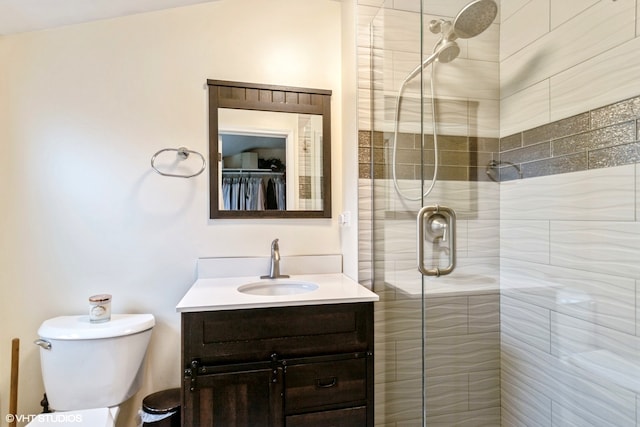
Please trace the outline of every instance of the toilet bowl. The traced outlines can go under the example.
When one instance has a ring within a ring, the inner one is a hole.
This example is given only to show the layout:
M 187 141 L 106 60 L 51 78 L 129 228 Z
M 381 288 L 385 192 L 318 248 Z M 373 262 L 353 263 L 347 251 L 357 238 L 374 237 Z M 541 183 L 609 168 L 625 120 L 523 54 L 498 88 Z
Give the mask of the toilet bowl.
M 88 316 L 63 316 L 45 320 L 38 330 L 39 339 L 34 342 L 40 346 L 41 369 L 46 394 L 53 413 L 34 416 L 28 427 L 71 425 L 75 427 L 113 427 L 119 411 L 119 405 L 134 395 L 141 388 L 144 362 L 155 320 L 152 314 L 113 314 L 109 322 L 91 323 Z

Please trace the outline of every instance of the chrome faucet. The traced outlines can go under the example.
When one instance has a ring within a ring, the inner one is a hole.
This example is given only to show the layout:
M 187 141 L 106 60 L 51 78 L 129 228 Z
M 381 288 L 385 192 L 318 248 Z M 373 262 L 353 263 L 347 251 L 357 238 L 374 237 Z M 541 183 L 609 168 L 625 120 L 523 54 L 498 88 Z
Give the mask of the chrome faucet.
M 280 240 L 276 238 L 272 241 L 271 246 L 271 250 L 270 271 L 269 275 L 261 276 L 261 279 L 267 279 L 286 278 L 290 277 L 287 275 L 280 275 L 280 259 L 281 259 L 279 251 L 279 246 L 278 241 Z

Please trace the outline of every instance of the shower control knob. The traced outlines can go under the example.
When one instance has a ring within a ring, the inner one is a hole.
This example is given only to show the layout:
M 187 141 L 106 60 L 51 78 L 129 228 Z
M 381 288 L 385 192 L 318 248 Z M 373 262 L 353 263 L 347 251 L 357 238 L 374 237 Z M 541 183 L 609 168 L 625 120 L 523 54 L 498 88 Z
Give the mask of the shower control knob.
M 427 219 L 427 230 L 428 234 L 432 237 L 434 241 L 441 238 L 443 242 L 447 242 L 448 233 L 448 229 L 449 225 L 447 219 L 443 215 L 437 213 L 430 215 Z

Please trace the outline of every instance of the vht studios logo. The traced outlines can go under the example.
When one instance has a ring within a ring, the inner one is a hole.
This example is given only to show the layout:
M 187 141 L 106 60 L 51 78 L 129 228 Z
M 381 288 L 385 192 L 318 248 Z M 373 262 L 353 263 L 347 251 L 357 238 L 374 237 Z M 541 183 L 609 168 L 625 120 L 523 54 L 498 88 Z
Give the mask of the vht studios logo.
M 38 419 L 39 422 L 56 423 L 64 424 L 81 423 L 82 421 L 82 415 L 78 414 L 52 413 L 48 413 L 44 414 L 31 414 L 27 415 L 21 414 L 8 414 L 4 417 L 7 423 L 11 423 L 15 422 L 22 423 L 28 423 Z

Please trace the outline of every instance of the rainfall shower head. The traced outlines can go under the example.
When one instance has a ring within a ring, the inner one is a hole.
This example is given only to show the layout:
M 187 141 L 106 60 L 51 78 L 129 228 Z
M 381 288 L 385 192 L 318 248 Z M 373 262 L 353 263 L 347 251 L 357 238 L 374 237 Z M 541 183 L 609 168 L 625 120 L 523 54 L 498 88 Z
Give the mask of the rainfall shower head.
M 453 21 L 437 20 L 430 21 L 430 30 L 434 33 L 442 33 L 444 38 L 448 40 L 454 40 L 458 38 L 466 39 L 474 37 L 485 31 L 495 19 L 497 15 L 498 7 L 494 0 L 474 0 L 461 9 Z
M 498 9 L 497 5 L 494 0 L 474 0 L 468 4 L 458 13 L 453 22 L 442 20 L 433 20 L 430 24 L 430 30 L 434 33 L 442 33 L 442 37 L 434 48 L 433 53 L 428 57 L 406 77 L 405 83 L 417 76 L 424 68 L 432 63 L 436 60 L 441 63 L 447 63 L 452 61 L 458 56 L 460 49 L 455 41 L 458 37 L 464 39 L 474 37 L 485 31 L 489 27 L 496 17 Z
M 483 32 L 489 27 L 496 17 L 498 8 L 494 0 L 475 0 L 464 7 L 457 15 L 453 22 L 453 31 L 458 37 L 463 39 L 475 37 Z

